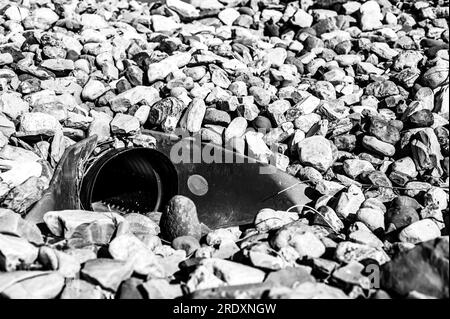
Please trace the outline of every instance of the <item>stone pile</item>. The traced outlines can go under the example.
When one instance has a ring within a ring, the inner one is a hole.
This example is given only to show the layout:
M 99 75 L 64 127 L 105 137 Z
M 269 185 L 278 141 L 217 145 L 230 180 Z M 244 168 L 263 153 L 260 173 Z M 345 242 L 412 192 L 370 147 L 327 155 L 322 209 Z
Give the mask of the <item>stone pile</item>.
M 46 0 L 0 1 L 0 247 L 0 296 L 7 298 L 216 298 L 220 297 L 281 298 L 448 298 L 449 82 L 449 4 L 447 0 L 426 1 L 390 0 L 349 1 L 339 0 L 190 0 L 142 1 Z M 67 147 L 95 133 L 100 142 L 111 141 L 114 147 L 154 145 L 154 137 L 142 133 L 143 127 L 170 133 L 180 128 L 209 141 L 272 164 L 312 186 L 321 196 L 309 207 L 300 214 L 267 208 L 255 213 L 254 225 L 211 230 L 199 222 L 193 201 L 176 195 L 163 213 L 150 212 L 146 215 L 76 211 L 52 211 L 45 214 L 45 231 L 23 218 L 49 185 L 54 170 Z

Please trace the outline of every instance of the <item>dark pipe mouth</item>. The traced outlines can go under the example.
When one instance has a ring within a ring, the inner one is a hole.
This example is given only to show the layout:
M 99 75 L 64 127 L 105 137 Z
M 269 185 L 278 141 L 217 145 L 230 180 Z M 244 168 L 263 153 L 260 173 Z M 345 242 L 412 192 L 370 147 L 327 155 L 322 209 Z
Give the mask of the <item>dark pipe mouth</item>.
M 82 208 L 88 210 L 108 210 L 121 213 L 136 212 L 143 214 L 161 210 L 178 191 L 178 177 L 174 166 L 166 156 L 160 152 L 150 148 L 123 148 L 109 151 L 103 155 L 90 166 L 82 180 L 80 192 L 80 199 Z

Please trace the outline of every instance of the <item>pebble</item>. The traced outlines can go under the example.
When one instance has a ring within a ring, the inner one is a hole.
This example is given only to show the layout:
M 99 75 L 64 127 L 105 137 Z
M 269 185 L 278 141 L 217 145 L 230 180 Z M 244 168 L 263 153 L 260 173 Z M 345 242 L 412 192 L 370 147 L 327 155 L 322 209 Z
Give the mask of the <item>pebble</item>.
M 329 141 L 321 136 L 311 136 L 313 137 L 308 137 L 299 142 L 297 145 L 299 156 L 301 163 L 311 166 L 322 172 L 326 171 L 334 162 L 333 156 L 333 152 Z
M 0 270 L 3 271 L 7 271 L 7 272 L 16 270 L 23 264 L 28 265 L 33 263 L 36 259 L 38 255 L 38 249 L 31 244 L 25 239 L 22 238 L 4 234 L 0 234 L 0 252 L 2 256 L 0 263 Z
M 267 209 L 267 208 L 259 211 L 255 218 L 254 224 L 255 224 L 257 230 L 261 232 L 265 232 L 279 228 L 294 221 L 298 220 L 298 214 L 282 211 L 276 211 L 272 209 Z
M 374 137 L 365 135 L 367 136 L 363 136 L 362 144 L 365 148 L 376 153 L 380 155 L 387 156 L 392 156 L 394 155 L 396 150 L 395 147 L 391 144 L 382 141 Z
M 384 214 L 381 210 L 377 209 L 369 208 L 362 208 L 357 211 L 356 216 L 357 220 L 362 222 L 363 223 L 373 232 L 380 231 L 378 230 L 383 230 L 383 232 L 385 227 L 384 222 Z
M 435 222 L 430 219 L 422 219 L 424 220 L 417 221 L 404 228 L 399 234 L 399 238 L 401 242 L 411 243 L 415 244 L 437 238 L 441 235 L 440 229 Z
M 349 218 L 356 214 L 362 203 L 363 203 L 365 199 L 362 189 L 355 185 L 351 185 L 346 192 L 342 192 L 337 202 L 335 209 L 336 212 L 339 217 L 344 219 Z
M 193 254 L 196 250 L 200 248 L 200 245 L 199 240 L 191 236 L 181 236 L 176 238 L 172 241 L 172 247 L 177 250 L 183 250 L 185 251 L 187 256 L 189 256 Z
M 24 136 L 28 136 L 43 135 L 51 136 L 55 135 L 57 131 L 61 131 L 62 127 L 56 118 L 50 115 L 44 113 L 36 112 L 31 113 L 27 113 L 21 116 L 20 122 L 19 133 Z
M 139 119 L 133 116 L 126 114 L 118 113 L 112 120 L 110 123 L 111 131 L 112 133 L 119 134 L 132 134 L 137 132 L 140 128 L 140 126 Z
M 64 288 L 61 294 L 61 299 L 103 299 L 103 295 L 101 290 L 96 288 L 96 286 L 84 280 L 76 279 L 75 280 L 69 281 Z
M 54 299 L 59 295 L 64 287 L 65 281 L 64 277 L 57 272 L 29 271 L 18 271 L 10 273 L 0 273 L 0 283 L 6 283 L 5 288 L 0 292 L 0 296 L 9 299 Z
M 367 259 L 372 259 L 378 262 L 378 264 L 382 265 L 390 260 L 389 256 L 382 250 L 371 247 L 371 246 L 360 244 L 345 241 L 338 244 L 335 253 L 337 260 L 341 262 L 348 263 L 355 261 L 361 261 Z

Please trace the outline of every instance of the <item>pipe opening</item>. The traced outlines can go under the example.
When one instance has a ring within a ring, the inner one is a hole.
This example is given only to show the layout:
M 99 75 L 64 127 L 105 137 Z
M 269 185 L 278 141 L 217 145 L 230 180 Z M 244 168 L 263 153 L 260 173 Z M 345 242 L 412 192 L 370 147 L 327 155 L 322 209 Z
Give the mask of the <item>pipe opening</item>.
M 83 179 L 80 192 L 80 198 L 83 209 L 101 211 L 113 211 L 121 213 L 137 212 L 143 214 L 155 211 L 160 211 L 178 191 L 177 173 L 173 165 L 167 157 L 156 150 L 145 148 L 128 148 L 109 151 L 93 163 L 86 173 Z

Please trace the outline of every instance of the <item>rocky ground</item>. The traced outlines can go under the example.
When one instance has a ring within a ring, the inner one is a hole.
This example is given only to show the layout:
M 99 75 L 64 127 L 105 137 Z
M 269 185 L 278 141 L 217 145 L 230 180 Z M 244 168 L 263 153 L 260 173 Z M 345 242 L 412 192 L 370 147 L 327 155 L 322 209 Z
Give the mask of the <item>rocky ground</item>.
M 449 298 L 448 182 L 449 178 L 449 57 L 448 0 L 432 1 L 373 0 L 367 1 L 320 0 L 283 1 L 279 0 L 172 0 L 144 3 L 133 1 L 44 0 L 0 1 L 0 256 L 0 295 L 5 298 L 335 298 Z M 323 194 L 311 207 L 304 207 L 302 214 L 268 208 L 255 212 L 254 225 L 212 230 L 205 229 L 197 219 L 195 204 L 187 197 L 175 196 L 164 212 L 145 215 L 78 211 L 49 211 L 44 217 L 45 227 L 39 227 L 25 219 L 27 212 L 42 196 L 66 147 L 96 133 L 100 141 L 112 141 L 114 147 L 152 145 L 153 137 L 139 133 L 143 127 L 169 132 L 178 127 L 266 162 L 275 155 L 277 167 L 295 176 Z

